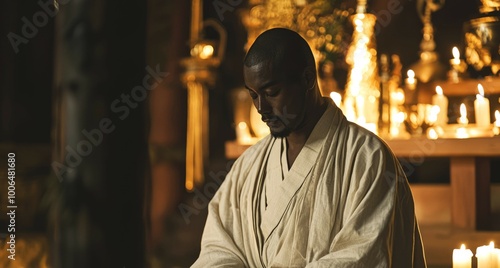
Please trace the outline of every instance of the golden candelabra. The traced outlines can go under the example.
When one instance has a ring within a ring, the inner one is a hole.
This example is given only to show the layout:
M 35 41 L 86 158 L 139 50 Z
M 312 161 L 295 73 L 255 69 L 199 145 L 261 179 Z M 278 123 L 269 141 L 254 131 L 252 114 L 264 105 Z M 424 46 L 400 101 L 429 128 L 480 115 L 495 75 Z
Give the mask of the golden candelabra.
M 422 40 L 420 44 L 420 59 L 409 67 L 415 72 L 416 77 L 420 82 L 425 83 L 439 79 L 444 79 L 446 75 L 446 67 L 438 61 L 438 55 L 435 51 L 434 30 L 431 19 L 432 12 L 439 10 L 444 4 L 445 0 L 433 1 L 435 0 L 418 0 L 416 4 L 419 15 L 424 25 L 422 32 L 423 33 Z

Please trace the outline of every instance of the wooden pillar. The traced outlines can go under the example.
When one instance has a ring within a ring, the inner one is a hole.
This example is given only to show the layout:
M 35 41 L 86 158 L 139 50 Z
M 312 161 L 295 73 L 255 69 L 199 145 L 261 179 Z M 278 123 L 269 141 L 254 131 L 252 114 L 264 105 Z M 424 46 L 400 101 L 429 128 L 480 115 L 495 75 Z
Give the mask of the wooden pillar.
M 164 80 L 159 83 L 151 93 L 149 109 L 151 118 L 149 138 L 151 153 L 151 194 L 150 198 L 151 230 L 149 237 L 150 245 L 153 249 L 165 242 L 165 228 L 167 219 L 177 212 L 177 206 L 181 202 L 184 192 L 185 168 L 186 113 L 187 93 L 180 81 L 182 71 L 179 60 L 189 55 L 189 35 L 190 1 L 175 1 L 149 0 L 150 11 L 148 13 L 148 41 L 151 45 L 148 51 L 149 63 L 153 65 L 160 64 L 168 75 Z
M 452 157 L 450 160 L 450 169 L 452 197 L 452 222 L 454 226 L 470 229 L 480 229 L 484 230 L 489 228 L 490 205 L 490 162 L 488 158 L 474 157 Z
M 107 0 L 97 1 L 59 1 L 59 11 L 56 17 L 56 102 L 55 106 L 56 126 L 54 133 L 56 149 L 52 167 L 54 171 L 57 188 L 51 221 L 51 267 L 145 267 L 145 228 L 144 189 L 147 182 L 146 168 L 148 163 L 145 107 L 150 90 L 143 85 L 163 75 L 152 66 L 145 66 L 145 51 L 146 1 L 136 0 L 124 2 Z

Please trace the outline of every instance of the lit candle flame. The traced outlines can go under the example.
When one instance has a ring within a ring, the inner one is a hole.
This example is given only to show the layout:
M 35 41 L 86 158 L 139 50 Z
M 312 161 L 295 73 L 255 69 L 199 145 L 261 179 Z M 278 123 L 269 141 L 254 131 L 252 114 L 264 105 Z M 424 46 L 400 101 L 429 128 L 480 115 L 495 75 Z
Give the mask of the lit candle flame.
M 461 244 L 461 245 L 460 249 L 463 250 L 465 250 L 466 249 L 465 244 Z
M 408 78 L 406 80 L 407 85 L 409 86 L 411 90 L 414 90 L 416 85 L 415 72 L 413 70 L 409 69 L 407 72 Z
M 441 86 L 436 86 L 436 93 L 439 95 L 443 95 L 443 90 Z
M 453 56 L 455 60 L 459 60 L 460 58 L 460 53 L 457 47 L 453 47 L 452 52 Z
M 408 78 L 410 79 L 414 79 L 415 75 L 415 72 L 413 70 L 409 69 L 407 72 Z
M 467 110 L 465 105 L 463 102 L 460 106 L 460 118 L 458 119 L 458 123 L 465 125 L 468 124 L 467 114 Z
M 430 128 L 428 132 L 428 135 L 427 135 L 429 139 L 435 140 L 438 139 L 439 135 L 438 134 L 434 128 Z
M 482 85 L 481 84 L 477 84 L 479 85 L 477 86 L 479 94 L 476 94 L 478 100 L 479 99 L 483 99 L 484 97 L 484 89 Z
M 495 126 L 500 127 L 500 111 L 498 110 L 496 110 L 495 113 Z
M 494 243 L 492 240 L 489 245 L 490 248 L 494 248 Z

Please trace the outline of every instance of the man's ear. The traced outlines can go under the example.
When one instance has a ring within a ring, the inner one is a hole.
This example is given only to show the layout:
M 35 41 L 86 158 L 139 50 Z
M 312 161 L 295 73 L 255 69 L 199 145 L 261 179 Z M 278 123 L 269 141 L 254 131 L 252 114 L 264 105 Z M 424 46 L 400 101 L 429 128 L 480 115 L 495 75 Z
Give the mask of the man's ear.
M 310 90 L 312 90 L 315 86 L 317 82 L 317 79 L 315 70 L 313 67 L 309 66 L 310 67 L 306 67 L 303 73 L 303 80 L 307 89 Z

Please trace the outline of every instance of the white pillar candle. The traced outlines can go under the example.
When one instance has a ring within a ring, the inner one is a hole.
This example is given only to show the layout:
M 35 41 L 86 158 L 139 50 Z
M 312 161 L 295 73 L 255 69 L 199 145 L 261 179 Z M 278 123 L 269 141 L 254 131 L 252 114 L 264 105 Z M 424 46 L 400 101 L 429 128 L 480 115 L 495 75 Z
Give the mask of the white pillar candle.
M 462 244 L 460 248 L 461 249 L 454 249 L 453 252 L 453 268 L 471 268 L 472 266 L 472 258 L 473 254 L 471 250 L 470 249 L 466 249 L 464 244 Z
M 476 95 L 476 99 L 474 102 L 475 117 L 477 126 L 481 128 L 489 128 L 491 123 L 490 120 L 490 108 L 489 101 L 488 99 L 484 97 L 484 90 L 481 84 L 478 84 L 478 90 L 479 94 Z
M 477 267 L 478 268 L 498 268 L 498 257 L 495 250 L 494 246 L 494 242 L 490 242 L 490 244 L 486 246 L 481 246 L 476 249 Z
M 436 86 L 436 94 L 432 96 L 432 101 L 433 105 L 435 105 L 439 107 L 439 111 L 436 122 L 436 125 L 441 125 L 439 126 L 446 125 L 448 122 L 448 118 L 447 114 L 448 108 L 448 98 L 443 94 L 443 90 L 440 86 Z
M 492 255 L 493 261 L 494 261 L 496 266 L 494 267 L 499 268 L 500 268 L 500 249 L 498 248 L 494 248 L 493 251 L 493 257 Z

